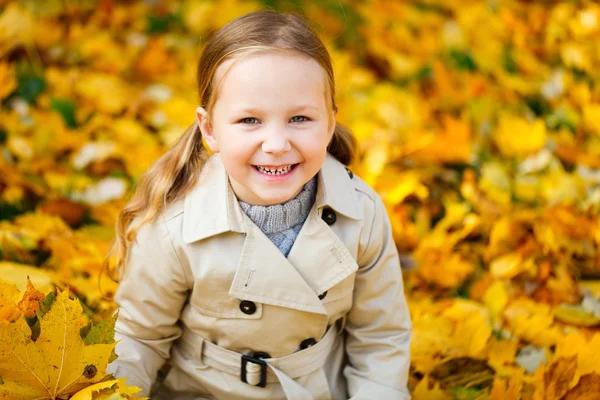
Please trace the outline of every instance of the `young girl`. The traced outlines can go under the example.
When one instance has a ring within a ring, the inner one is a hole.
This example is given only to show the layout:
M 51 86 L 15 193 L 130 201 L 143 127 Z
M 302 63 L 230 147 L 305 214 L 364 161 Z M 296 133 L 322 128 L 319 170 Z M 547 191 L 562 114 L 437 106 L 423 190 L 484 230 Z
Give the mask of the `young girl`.
M 201 106 L 196 109 L 197 121 L 147 172 L 140 181 L 135 196 L 122 211 L 117 222 L 116 259 L 123 272 L 115 300 L 119 308 L 116 332 L 118 359 L 109 365 L 109 372 L 143 389 L 142 394 L 157 399 L 410 399 L 407 385 L 411 323 L 404 295 L 399 259 L 384 205 L 376 192 L 346 168 L 352 158 L 354 142 L 349 132 L 335 121 L 334 75 L 327 50 L 301 17 L 270 11 L 247 14 L 225 25 L 208 43 L 200 59 L 197 74 Z M 162 385 L 156 374 L 169 370 Z M 203 139 L 212 154 L 203 148 Z

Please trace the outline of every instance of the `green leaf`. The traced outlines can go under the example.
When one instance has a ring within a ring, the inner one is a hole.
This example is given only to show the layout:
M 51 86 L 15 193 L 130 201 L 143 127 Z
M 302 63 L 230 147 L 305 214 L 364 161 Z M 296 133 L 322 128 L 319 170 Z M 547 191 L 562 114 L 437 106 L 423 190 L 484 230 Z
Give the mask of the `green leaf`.
M 116 315 L 108 319 L 102 320 L 100 324 L 94 324 L 92 321 L 86 326 L 81 329 L 80 333 L 83 340 L 86 345 L 101 344 L 109 344 L 114 342 L 114 332 L 116 319 Z
M 18 85 L 15 94 L 29 103 L 34 104 L 35 100 L 46 88 L 46 82 L 43 76 L 27 68 L 26 68 L 17 74 L 17 79 Z
M 59 113 L 69 128 L 77 128 L 77 123 L 75 117 L 76 104 L 70 99 L 66 99 L 54 97 L 51 100 L 51 108 Z
M 541 116 L 549 113 L 552 111 L 552 107 L 548 101 L 540 95 L 539 94 L 535 95 L 524 97 L 524 101 L 530 109 L 534 112 L 536 116 L 540 117 Z
M 157 34 L 166 32 L 172 29 L 176 26 L 183 26 L 182 20 L 180 15 L 173 13 L 169 13 L 162 15 L 148 15 L 146 21 L 146 29 L 148 33 L 153 34 Z
M 467 51 L 460 50 L 456 49 L 452 49 L 448 55 L 450 63 L 455 67 L 460 70 L 473 71 L 477 71 L 477 66 L 471 54 Z
M 302 12 L 303 8 L 302 1 L 298 0 L 288 0 L 284 1 L 280 0 L 262 0 L 260 3 L 266 8 L 275 10 L 281 12 Z
M 41 328 L 40 323 L 38 318 L 36 316 L 35 321 L 35 323 L 34 324 L 30 326 L 32 332 L 31 339 L 34 342 L 36 342 L 39 337 L 41 333 Z
M 459 400 L 473 400 L 480 399 L 483 394 L 488 392 L 485 390 L 480 390 L 472 388 L 460 387 L 455 387 L 447 390 L 448 394 L 454 399 Z
M 516 74 L 518 71 L 517 65 L 515 60 L 514 60 L 512 48 L 508 47 L 504 47 L 503 56 L 503 61 L 504 67 L 506 71 L 512 74 Z
M 52 306 L 56 299 L 56 297 L 53 293 L 49 293 L 45 298 L 44 300 L 40 302 L 40 310 L 36 313 L 38 313 L 38 318 L 40 318 L 48 312 L 49 312 Z

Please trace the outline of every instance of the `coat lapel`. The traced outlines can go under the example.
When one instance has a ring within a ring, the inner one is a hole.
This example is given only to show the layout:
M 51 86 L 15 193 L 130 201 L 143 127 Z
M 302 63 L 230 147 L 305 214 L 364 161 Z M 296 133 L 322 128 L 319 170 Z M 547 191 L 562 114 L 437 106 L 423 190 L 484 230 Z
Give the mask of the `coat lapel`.
M 316 293 L 299 272 L 258 227 L 248 218 L 247 234 L 238 267 L 229 292 L 230 296 L 243 299 L 320 314 L 327 314 Z
M 311 288 L 313 292 L 318 295 L 326 291 L 347 277 L 358 269 L 357 263 L 344 244 L 327 224 L 319 217 L 319 213 L 311 212 L 294 243 L 287 259 L 296 269 Z
M 245 228 L 242 222 L 244 213 L 240 206 L 234 193 L 230 188 L 228 175 L 223 165 L 219 154 L 215 154 L 208 159 L 203 167 L 195 187 L 184 197 L 184 213 L 182 239 L 187 244 L 229 231 L 244 233 Z
M 244 233 L 246 237 L 237 269 L 228 294 L 233 297 L 320 314 L 328 314 L 317 296 L 347 277 L 358 269 L 357 263 L 344 244 L 333 231 L 320 217 L 323 207 L 329 207 L 351 219 L 360 219 L 363 213 L 358 209 L 355 190 L 343 165 L 328 154 L 318 176 L 318 185 L 315 203 L 297 238 L 287 259 L 258 227 L 243 212 L 231 187 L 219 154 L 215 154 L 209 158 L 204 166 L 196 187 L 185 196 L 182 240 L 188 244 L 229 231 Z

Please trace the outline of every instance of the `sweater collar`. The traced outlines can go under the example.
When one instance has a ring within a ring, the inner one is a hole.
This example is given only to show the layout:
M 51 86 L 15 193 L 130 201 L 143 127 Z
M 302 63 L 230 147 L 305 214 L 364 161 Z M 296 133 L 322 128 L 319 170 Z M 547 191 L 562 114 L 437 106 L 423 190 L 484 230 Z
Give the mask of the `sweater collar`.
M 230 185 L 228 176 L 221 159 L 218 153 L 211 156 L 206 162 L 194 187 L 184 198 L 183 241 L 189 243 L 229 231 L 245 233 L 246 229 L 244 218 L 247 218 L 238 201 Z M 343 164 L 327 153 L 324 163 L 317 175 L 318 182 L 315 200 L 315 208 L 320 215 L 322 208 L 328 207 L 345 216 L 352 219 L 360 219 L 362 214 L 357 205 L 358 201 L 354 186 Z
M 295 197 L 280 204 L 275 204 L 266 206 L 254 205 L 239 200 L 239 203 L 246 215 L 266 234 L 272 234 L 286 231 L 304 222 L 314 202 L 317 184 L 317 177 L 315 176 L 306 183 L 301 190 Z

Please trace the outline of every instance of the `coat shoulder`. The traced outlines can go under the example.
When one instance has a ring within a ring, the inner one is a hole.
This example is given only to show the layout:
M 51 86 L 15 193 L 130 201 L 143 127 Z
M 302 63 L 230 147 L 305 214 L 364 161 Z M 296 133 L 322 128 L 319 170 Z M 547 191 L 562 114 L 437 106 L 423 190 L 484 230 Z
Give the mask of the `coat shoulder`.
M 169 203 L 163 212 L 164 217 L 164 221 L 167 222 L 171 221 L 172 219 L 182 215 L 184 211 L 184 197 L 183 197 L 173 202 Z
M 374 217 L 376 207 L 378 203 L 383 202 L 380 196 L 375 190 L 356 174 L 352 174 L 351 181 L 357 195 L 358 199 L 363 208 L 363 215 L 366 220 L 371 219 Z
M 376 199 L 380 197 L 378 193 L 374 189 L 358 176 L 354 175 L 352 179 L 355 189 L 359 194 L 359 195 L 368 199 L 375 204 Z

